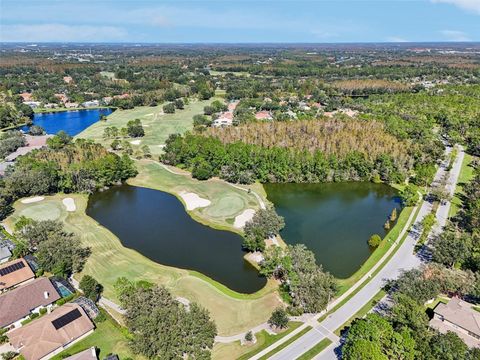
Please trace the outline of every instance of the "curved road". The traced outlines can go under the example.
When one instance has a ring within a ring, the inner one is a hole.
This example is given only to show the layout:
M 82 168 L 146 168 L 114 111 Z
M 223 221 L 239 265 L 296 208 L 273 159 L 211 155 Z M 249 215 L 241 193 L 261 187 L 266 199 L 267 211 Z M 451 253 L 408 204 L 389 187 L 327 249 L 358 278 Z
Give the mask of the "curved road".
M 323 339 L 327 337 L 334 342 L 314 359 L 336 360 L 335 348 L 339 345 L 337 336 L 332 333 L 348 320 L 364 306 L 384 285 L 387 280 L 397 278 L 401 271 L 411 269 L 420 265 L 422 261 L 414 252 L 414 247 L 418 238 L 421 221 L 432 210 L 432 204 L 424 200 L 411 231 L 401 246 L 386 265 L 359 291 L 346 303 L 320 323 L 316 322 L 320 315 L 319 313 L 306 323 L 314 328 L 268 359 L 275 360 L 293 360 L 314 346 Z M 449 174 L 446 170 L 449 161 L 444 161 L 438 169 L 433 183 L 438 182 L 447 174 L 448 178 L 446 189 L 453 196 L 464 156 L 463 148 L 459 147 L 457 156 Z M 437 227 L 432 230 L 439 233 L 446 223 L 450 206 L 450 201 L 440 205 L 436 213 L 437 221 Z M 285 341 L 286 337 L 264 350 L 250 359 L 258 359 L 266 354 Z M 453 148 L 447 146 L 445 153 L 447 158 Z

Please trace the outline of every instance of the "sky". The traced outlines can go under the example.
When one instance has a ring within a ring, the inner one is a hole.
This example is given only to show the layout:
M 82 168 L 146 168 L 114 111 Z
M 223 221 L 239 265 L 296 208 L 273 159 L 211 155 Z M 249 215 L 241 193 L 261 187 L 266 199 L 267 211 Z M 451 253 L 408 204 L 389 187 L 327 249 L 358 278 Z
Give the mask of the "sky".
M 308 1 L 266 0 L 169 1 L 155 0 L 0 0 L 0 42 L 115 42 L 144 43 L 289 43 L 386 42 L 457 41 L 480 41 L 480 0 L 312 0 Z

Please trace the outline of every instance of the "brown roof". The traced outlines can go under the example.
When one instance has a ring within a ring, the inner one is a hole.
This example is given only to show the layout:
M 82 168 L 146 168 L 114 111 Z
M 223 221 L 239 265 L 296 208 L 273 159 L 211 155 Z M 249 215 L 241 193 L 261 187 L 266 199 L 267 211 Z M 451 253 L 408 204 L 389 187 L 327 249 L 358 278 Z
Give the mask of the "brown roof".
M 470 332 L 480 336 L 480 313 L 471 308 L 471 304 L 462 300 L 458 298 L 453 298 L 446 304 L 440 303 L 435 307 L 434 312 L 450 322 Z
M 39 278 L 35 280 L 12 290 L 0 296 L 0 327 L 5 327 L 26 316 L 34 309 L 41 306 L 46 306 L 54 302 L 60 298 L 60 296 L 48 278 Z
M 80 306 L 74 303 L 67 303 L 54 311 L 34 321 L 27 325 L 11 331 L 7 334 L 12 345 L 24 356 L 26 360 L 38 360 L 84 335 L 95 328 L 93 324 Z M 68 313 L 75 310 L 80 312 L 81 316 L 66 324 L 57 329 L 54 325 L 53 322 Z
M 65 360 L 97 360 L 96 350 L 95 347 L 92 347 L 88 349 L 71 356 L 64 359 Z
M 0 266 L 0 270 L 5 269 L 10 266 L 22 262 L 24 265 L 24 267 L 4 275 L 0 275 L 0 291 L 13 287 L 22 283 L 26 281 L 34 278 L 34 274 L 26 261 L 22 258 L 5 263 Z

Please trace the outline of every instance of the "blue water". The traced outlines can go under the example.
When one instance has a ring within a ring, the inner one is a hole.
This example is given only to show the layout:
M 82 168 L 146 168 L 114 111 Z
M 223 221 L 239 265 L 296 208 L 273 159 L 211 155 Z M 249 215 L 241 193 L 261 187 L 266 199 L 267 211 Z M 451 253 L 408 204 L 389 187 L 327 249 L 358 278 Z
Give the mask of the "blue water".
M 98 121 L 101 115 L 108 115 L 112 113 L 112 109 L 86 109 L 84 110 L 76 110 L 60 112 L 36 114 L 34 115 L 33 124 L 38 125 L 45 129 L 47 134 L 55 134 L 62 130 L 71 136 L 75 136 L 91 125 Z M 28 126 L 25 126 L 20 129 L 28 132 Z

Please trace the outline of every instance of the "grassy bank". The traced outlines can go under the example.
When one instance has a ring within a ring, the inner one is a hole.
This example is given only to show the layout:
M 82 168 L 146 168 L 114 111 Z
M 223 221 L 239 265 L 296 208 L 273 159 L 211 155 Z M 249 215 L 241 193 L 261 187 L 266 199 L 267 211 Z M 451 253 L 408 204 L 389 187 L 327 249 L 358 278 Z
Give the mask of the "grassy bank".
M 7 219 L 7 224 L 11 227 L 19 216 L 23 215 L 36 219 L 57 219 L 64 222 L 67 230 L 76 233 L 84 244 L 90 247 L 92 252 L 85 266 L 83 273 L 78 275 L 78 280 L 84 274 L 89 274 L 98 280 L 105 288 L 104 294 L 107 298 L 115 300 L 113 285 L 118 277 L 124 276 L 132 280 L 146 280 L 166 286 L 176 296 L 180 296 L 199 303 L 210 311 L 212 317 L 216 322 L 220 335 L 228 336 L 242 332 L 268 320 L 274 308 L 280 305 L 276 290 L 277 286 L 275 282 L 269 281 L 264 289 L 257 293 L 249 295 L 237 293 L 231 290 L 225 291 L 223 286 L 204 276 L 197 276 L 195 272 L 166 266 L 154 262 L 135 251 L 124 247 L 115 235 L 86 215 L 87 196 L 79 194 L 58 194 L 53 196 L 45 197 L 45 200 L 36 203 L 24 204 L 18 201 L 14 204 L 15 208 L 14 214 Z M 67 212 L 62 202 L 65 197 L 72 197 L 76 204 L 77 210 L 73 212 Z
M 34 113 L 55 113 L 59 112 L 76 111 L 87 110 L 106 109 L 110 108 L 112 107 L 104 106 L 95 106 L 97 107 L 77 108 L 61 108 L 63 107 L 57 108 L 37 108 L 33 109 Z
M 353 275 L 346 279 L 338 279 L 339 287 L 338 296 L 342 295 L 346 291 L 363 277 L 385 254 L 392 246 L 407 223 L 409 217 L 413 211 L 413 207 L 407 207 L 402 210 L 394 227 L 387 234 L 379 246 Z
M 272 335 L 263 330 L 255 334 L 256 339 L 256 343 L 251 345 L 241 345 L 239 341 L 227 344 L 223 343 L 219 343 L 215 344 L 212 354 L 212 359 L 217 360 L 232 359 L 245 360 L 257 354 L 261 351 L 290 333 L 300 326 L 302 322 L 289 322 L 287 329 L 277 334 Z

